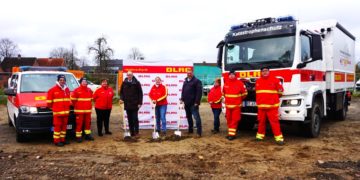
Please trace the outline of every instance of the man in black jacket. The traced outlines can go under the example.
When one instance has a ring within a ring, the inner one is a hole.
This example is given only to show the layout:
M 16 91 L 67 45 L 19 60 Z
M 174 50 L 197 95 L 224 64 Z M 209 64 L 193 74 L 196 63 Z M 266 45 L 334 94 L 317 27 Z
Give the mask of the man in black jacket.
M 123 82 L 123 83 L 120 90 L 120 103 L 124 103 L 124 110 L 125 108 L 127 114 L 130 132 L 131 136 L 137 136 L 139 133 L 138 111 L 141 106 L 143 102 L 143 93 L 141 85 L 139 81 L 134 77 L 132 72 L 128 70 L 127 75 L 127 76 Z
M 193 122 L 192 115 L 193 115 L 196 121 L 197 133 L 197 137 L 201 137 L 202 133 L 202 127 L 201 120 L 199 112 L 199 107 L 202 95 L 202 84 L 200 80 L 195 77 L 194 78 L 193 72 L 194 71 L 191 70 L 187 71 L 187 78 L 185 78 L 185 80 L 183 84 L 181 97 L 180 101 L 185 104 L 186 117 L 187 117 L 189 127 L 188 131 L 189 133 L 193 133 Z

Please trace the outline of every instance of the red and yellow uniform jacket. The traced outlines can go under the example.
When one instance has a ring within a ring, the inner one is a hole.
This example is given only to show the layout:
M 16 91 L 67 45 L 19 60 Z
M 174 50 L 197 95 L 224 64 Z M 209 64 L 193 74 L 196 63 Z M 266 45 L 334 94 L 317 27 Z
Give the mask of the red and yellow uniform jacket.
M 91 113 L 92 107 L 92 97 L 93 93 L 92 93 L 91 89 L 86 86 L 81 86 L 77 88 L 76 88 L 72 94 L 71 97 L 71 99 L 74 105 L 74 110 L 75 114 L 78 114 Z
M 166 87 L 164 85 L 160 84 L 159 86 L 153 85 L 149 93 L 149 96 L 152 101 L 156 100 L 156 105 L 166 105 L 168 104 L 167 99 L 168 91 Z
M 70 111 L 70 107 L 71 103 L 70 98 L 70 91 L 68 87 L 62 88 L 57 84 L 48 91 L 47 96 L 47 106 L 50 108 L 52 108 L 53 114 L 53 116 L 68 116 Z
M 104 110 L 108 109 L 112 109 L 112 100 L 114 95 L 113 90 L 111 87 L 101 87 L 97 89 L 96 89 L 93 95 L 93 98 L 95 102 L 95 108 Z
M 221 103 L 222 96 L 221 87 L 219 86 L 216 86 L 212 87 L 208 94 L 208 101 L 210 104 L 212 109 L 213 108 L 217 109 L 221 108 L 222 104 Z
M 228 79 L 225 83 L 223 89 L 223 93 L 225 97 L 225 104 L 226 108 L 230 108 L 241 107 L 242 105 L 242 101 L 247 95 L 247 90 L 245 86 L 242 81 L 235 79 Z
M 255 87 L 256 91 L 256 101 L 258 108 L 262 109 L 273 108 L 278 108 L 280 104 L 280 100 L 279 99 L 281 96 L 283 92 L 283 87 L 280 81 L 280 80 L 273 76 L 270 76 L 266 77 L 262 77 L 257 80 L 256 83 Z

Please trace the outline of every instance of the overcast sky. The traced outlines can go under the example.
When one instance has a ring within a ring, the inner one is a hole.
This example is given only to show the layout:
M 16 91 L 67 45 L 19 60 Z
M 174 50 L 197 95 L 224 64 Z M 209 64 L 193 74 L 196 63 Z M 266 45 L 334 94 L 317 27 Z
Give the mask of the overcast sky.
M 21 51 L 22 56 L 49 57 L 49 52 L 56 47 L 63 47 L 70 48 L 73 43 L 78 51 L 78 57 L 94 58 L 87 54 L 87 47 L 93 44 L 94 40 L 103 35 L 108 39 L 108 45 L 115 50 L 114 58 L 121 59 L 126 59 L 132 47 L 138 47 L 148 60 L 192 60 L 196 62 L 215 62 L 217 51 L 216 46 L 219 41 L 223 39 L 232 24 L 233 25 L 266 17 L 275 17 L 287 15 L 293 15 L 300 23 L 328 19 L 336 19 L 341 24 L 360 41 L 360 0 L 354 0 L 255 0 L 221 0 L 216 1 L 204 0 L 99 0 L 63 0 L 59 1 L 47 0 L 0 0 L 1 7 L 0 12 L 0 38 L 8 38 L 17 43 Z M 360 54 L 360 43 L 356 41 L 356 59 L 359 60 Z

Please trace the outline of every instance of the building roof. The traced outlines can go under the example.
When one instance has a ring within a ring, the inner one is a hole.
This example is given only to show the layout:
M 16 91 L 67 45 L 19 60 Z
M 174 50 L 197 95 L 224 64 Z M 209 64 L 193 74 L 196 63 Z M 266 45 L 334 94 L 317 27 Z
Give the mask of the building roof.
M 217 63 L 209 63 L 204 62 L 200 63 L 194 63 L 194 66 L 217 66 Z
M 116 59 L 112 60 L 107 60 L 107 63 L 108 67 L 115 67 L 115 66 L 120 68 L 121 67 L 122 69 L 123 64 L 123 60 L 121 59 Z
M 6 57 L 1 63 L 1 67 L 4 72 L 11 72 L 13 67 L 26 66 L 33 66 L 36 62 L 36 58 L 34 57 Z

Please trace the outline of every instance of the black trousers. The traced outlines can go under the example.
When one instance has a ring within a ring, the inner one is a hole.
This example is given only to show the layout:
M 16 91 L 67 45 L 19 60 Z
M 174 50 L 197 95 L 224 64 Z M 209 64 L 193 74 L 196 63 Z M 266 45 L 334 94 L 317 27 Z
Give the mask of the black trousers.
M 126 110 L 127 116 L 128 118 L 128 122 L 131 136 L 134 136 L 138 134 L 139 132 L 139 126 L 138 113 L 138 109 L 134 109 L 136 110 Z
M 95 108 L 97 116 L 97 122 L 98 134 L 102 134 L 102 129 L 104 124 L 105 132 L 109 132 L 109 121 L 111 110 L 112 109 L 102 110 L 104 109 L 99 109 Z

